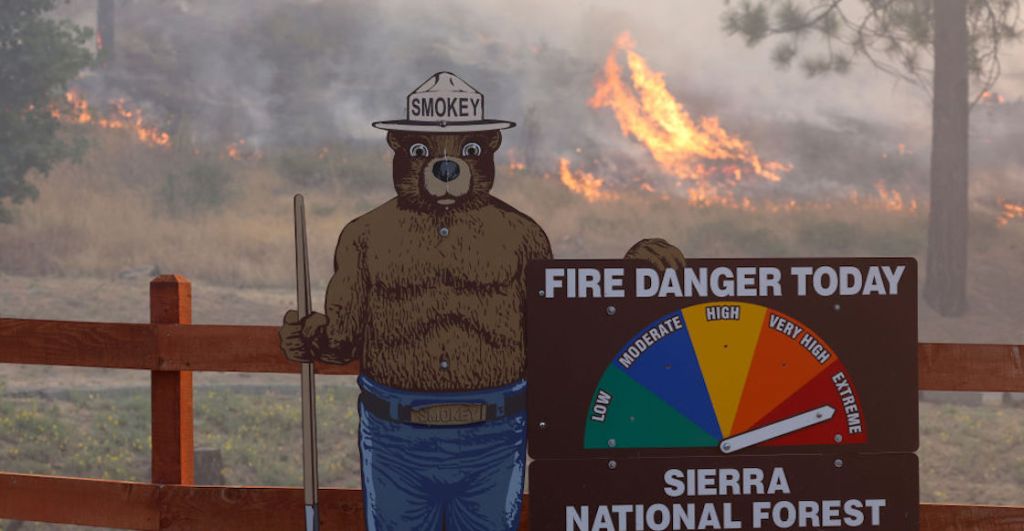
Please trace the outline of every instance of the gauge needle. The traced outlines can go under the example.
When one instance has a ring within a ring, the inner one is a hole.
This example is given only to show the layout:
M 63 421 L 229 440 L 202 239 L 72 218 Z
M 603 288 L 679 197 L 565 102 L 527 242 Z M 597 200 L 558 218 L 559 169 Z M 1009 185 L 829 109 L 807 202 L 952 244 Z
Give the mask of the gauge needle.
M 723 453 L 729 454 L 772 439 L 788 434 L 831 419 L 836 411 L 833 407 L 826 405 L 814 409 L 732 437 L 723 440 L 719 445 Z

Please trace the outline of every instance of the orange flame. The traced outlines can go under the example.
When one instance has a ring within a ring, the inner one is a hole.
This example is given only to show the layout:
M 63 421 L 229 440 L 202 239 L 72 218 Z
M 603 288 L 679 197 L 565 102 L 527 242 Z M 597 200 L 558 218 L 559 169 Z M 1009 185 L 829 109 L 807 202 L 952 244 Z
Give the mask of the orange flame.
M 507 152 L 507 156 L 509 161 L 508 166 L 509 171 L 523 171 L 526 169 L 526 165 L 524 161 L 520 158 L 517 150 L 512 149 Z
M 652 156 L 663 170 L 683 180 L 705 182 L 690 196 L 707 197 L 711 187 L 726 189 L 732 187 L 746 175 L 754 175 L 773 182 L 781 181 L 781 173 L 789 171 L 792 166 L 774 161 L 762 161 L 747 142 L 723 129 L 717 117 L 701 117 L 698 124 L 668 90 L 662 73 L 651 69 L 644 58 L 634 51 L 634 44 L 628 33 L 622 33 L 608 56 L 604 68 L 604 79 L 596 83 L 594 96 L 588 102 L 592 108 L 612 108 L 624 136 L 631 135 L 645 145 Z M 632 90 L 623 82 L 621 69 L 616 56 L 619 51 L 625 52 L 632 85 Z M 717 171 L 726 177 L 725 184 L 711 185 L 704 180 Z M 723 196 L 727 191 L 719 190 L 715 195 Z
M 694 118 L 667 88 L 663 73 L 652 70 L 645 59 L 634 50 L 635 45 L 628 33 L 622 33 L 606 59 L 603 78 L 595 82 L 595 92 L 588 102 L 591 107 L 611 109 L 624 136 L 634 138 L 644 145 L 661 170 L 677 178 L 675 186 L 683 192 L 691 205 L 723 207 L 747 211 L 788 212 L 799 210 L 829 210 L 837 206 L 833 200 L 799 200 L 790 198 L 752 200 L 748 194 L 741 194 L 741 183 L 752 176 L 773 183 L 781 182 L 783 174 L 792 170 L 792 165 L 760 158 L 750 143 L 726 131 L 715 116 Z M 874 184 L 877 195 L 869 193 L 863 196 L 855 190 L 851 191 L 849 201 L 853 204 L 879 210 L 917 212 L 918 202 L 907 193 L 888 188 L 883 181 Z M 605 180 L 587 172 L 570 170 L 568 160 L 563 158 L 560 163 L 561 181 L 567 188 L 593 202 L 618 198 L 620 194 L 607 190 Z M 913 154 L 906 144 L 898 143 L 894 150 L 900 157 Z M 656 193 L 656 188 L 643 181 L 638 188 L 649 193 Z M 617 59 L 620 53 L 624 54 L 628 77 Z
M 994 104 L 996 105 L 1005 103 L 1005 98 L 1003 95 L 987 90 L 983 91 L 979 100 L 981 103 Z
M 884 208 L 890 211 L 902 211 L 906 206 L 912 212 L 916 211 L 917 207 L 916 199 L 911 199 L 906 203 L 902 195 L 899 191 L 888 188 L 883 181 L 880 180 L 875 183 L 875 188 Z
M 243 138 L 229 144 L 225 149 L 225 154 L 230 158 L 237 161 L 248 160 L 261 160 L 264 154 L 258 149 L 246 145 L 246 140 Z M 317 157 L 322 160 L 326 155 L 327 149 L 325 146 Z
M 1024 219 L 1024 204 L 1015 203 L 1008 201 L 1002 201 L 1003 210 L 998 219 L 998 225 L 1007 225 L 1012 220 L 1016 218 Z
M 88 101 L 75 91 L 69 91 L 65 93 L 65 98 L 71 108 L 69 113 L 65 114 L 56 108 L 51 110 L 51 116 L 67 123 L 82 124 L 94 124 L 100 127 L 110 129 L 123 129 L 131 131 L 141 143 L 153 146 L 170 146 L 170 135 L 154 126 L 146 125 L 140 109 L 129 110 L 123 98 L 112 101 L 113 113 L 106 117 L 95 117 L 90 109 Z
M 583 171 L 577 171 L 575 175 L 571 170 L 569 160 L 565 158 L 560 158 L 560 181 L 570 190 L 581 195 L 590 203 L 617 199 L 618 195 L 612 192 L 602 189 L 604 185 L 604 180 L 596 177 L 591 173 Z
M 740 203 L 737 202 L 730 191 L 724 191 L 719 187 L 706 180 L 701 180 L 693 183 L 687 190 L 688 200 L 689 204 L 703 206 L 722 206 L 736 208 L 740 208 Z M 746 203 L 749 210 L 749 199 Z

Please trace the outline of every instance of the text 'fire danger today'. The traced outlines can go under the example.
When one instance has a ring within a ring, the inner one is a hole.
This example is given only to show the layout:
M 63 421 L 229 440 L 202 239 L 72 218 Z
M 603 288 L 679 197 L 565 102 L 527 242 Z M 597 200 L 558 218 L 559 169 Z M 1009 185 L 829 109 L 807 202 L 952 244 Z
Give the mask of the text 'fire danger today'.
M 794 266 L 785 271 L 777 267 L 751 266 L 687 267 L 680 270 L 669 268 L 662 272 L 649 268 L 636 268 L 633 285 L 627 285 L 625 268 L 546 268 L 543 296 L 547 298 L 624 298 L 630 296 L 638 298 L 729 297 L 780 297 L 784 295 L 809 296 L 898 296 L 901 281 L 906 269 L 905 265 L 835 266 L 822 265 L 818 266 Z

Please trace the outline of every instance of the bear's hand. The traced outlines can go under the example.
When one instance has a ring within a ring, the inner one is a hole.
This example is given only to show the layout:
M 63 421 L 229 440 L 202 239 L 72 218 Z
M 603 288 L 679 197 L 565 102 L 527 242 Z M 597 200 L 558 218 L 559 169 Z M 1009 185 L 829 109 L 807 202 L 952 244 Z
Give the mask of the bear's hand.
M 289 359 L 293 361 L 306 363 L 314 361 L 316 357 L 314 345 L 323 334 L 327 321 L 323 314 L 312 313 L 300 321 L 297 311 L 289 310 L 284 316 L 284 321 L 279 330 L 280 346 L 283 354 Z
M 669 268 L 680 270 L 685 266 L 685 258 L 681 250 L 661 238 L 651 238 L 641 240 L 632 246 L 627 252 L 624 259 L 637 259 L 646 261 L 651 263 L 660 274 Z
M 351 343 L 343 342 L 334 349 L 328 348 L 318 350 L 318 360 L 326 363 L 343 365 L 351 362 L 359 357 L 357 351 Z

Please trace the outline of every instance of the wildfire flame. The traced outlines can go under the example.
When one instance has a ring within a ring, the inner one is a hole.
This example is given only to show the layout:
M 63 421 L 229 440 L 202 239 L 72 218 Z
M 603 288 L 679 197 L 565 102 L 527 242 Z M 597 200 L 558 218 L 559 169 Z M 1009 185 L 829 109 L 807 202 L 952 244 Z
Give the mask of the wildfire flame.
M 618 195 L 613 192 L 602 189 L 604 185 L 604 180 L 596 177 L 591 173 L 583 171 L 578 171 L 574 174 L 570 167 L 569 159 L 564 158 L 560 158 L 560 180 L 567 188 L 576 193 L 581 195 L 590 203 L 617 199 Z
M 1008 201 L 1002 201 L 1003 210 L 998 219 L 998 225 L 1007 225 L 1012 220 L 1016 218 L 1024 219 L 1024 204 L 1015 203 Z
M 902 194 L 898 191 L 888 188 L 883 181 L 880 180 L 875 183 L 875 188 L 884 208 L 890 211 L 901 211 L 908 207 L 911 212 L 917 211 L 917 200 L 912 198 L 909 201 L 905 202 Z M 854 200 L 855 204 L 858 201 Z
M 526 165 L 524 161 L 520 158 L 517 150 L 512 149 L 507 152 L 507 156 L 509 161 L 508 166 L 509 171 L 523 171 L 526 169 Z
M 264 154 L 259 150 L 247 145 L 245 139 L 243 138 L 229 144 L 225 149 L 225 154 L 233 160 L 240 161 L 248 159 L 255 160 L 261 160 Z M 318 158 L 322 160 L 327 155 L 327 149 L 325 146 L 318 155 Z
M 645 59 L 634 50 L 634 43 L 628 33 L 622 33 L 607 58 L 604 67 L 604 79 L 597 82 L 594 94 L 588 103 L 593 108 L 612 108 L 624 136 L 632 136 L 645 145 L 662 170 L 684 181 L 697 181 L 692 197 L 731 197 L 730 189 L 745 176 L 752 175 L 774 182 L 781 181 L 781 174 L 790 170 L 792 166 L 774 161 L 763 161 L 755 152 L 749 143 L 725 130 L 714 116 L 702 117 L 696 122 L 683 106 L 667 89 L 663 73 L 652 70 Z M 619 52 L 625 52 L 632 88 L 625 85 L 617 56 Z M 708 179 L 716 174 L 722 177 L 712 184 Z
M 902 157 L 913 153 L 907 146 L 907 145 L 903 143 L 898 143 L 896 149 L 896 153 L 897 151 L 898 156 Z M 883 151 L 882 156 L 883 159 L 889 159 L 889 151 Z
M 628 33 L 622 33 L 607 57 L 602 76 L 595 84 L 595 92 L 587 103 L 594 109 L 609 108 L 614 113 L 623 136 L 632 137 L 644 145 L 661 170 L 677 179 L 675 183 L 692 205 L 725 207 L 748 211 L 785 212 L 810 209 L 829 210 L 847 201 L 790 199 L 782 198 L 752 200 L 749 194 L 741 193 L 740 183 L 751 176 L 772 183 L 780 183 L 783 174 L 793 169 L 791 164 L 763 160 L 748 142 L 724 129 L 715 116 L 694 118 L 667 88 L 663 73 L 652 70 L 645 59 L 634 50 L 634 44 Z M 875 193 L 862 194 L 856 189 L 849 191 L 848 202 L 862 207 L 892 211 L 917 212 L 918 201 L 907 192 L 890 189 L 882 180 L 874 184 Z M 620 195 L 606 187 L 606 181 L 589 172 L 571 169 L 569 159 L 563 157 L 560 161 L 560 179 L 564 186 L 591 202 L 619 199 Z M 668 200 L 669 194 L 642 180 L 637 188 Z M 894 146 L 899 157 L 913 154 L 905 143 Z M 618 61 L 619 55 L 624 53 L 628 79 Z
M 983 91 L 979 99 L 980 103 L 994 104 L 996 105 L 1005 103 L 1005 98 L 1003 95 L 987 90 Z
M 93 124 L 103 128 L 128 130 L 141 142 L 148 145 L 165 147 L 170 145 L 170 137 L 168 133 L 145 123 L 141 110 L 137 109 L 129 109 L 123 97 L 112 101 L 113 111 L 109 116 L 95 116 L 90 109 L 89 102 L 74 90 L 65 92 L 65 98 L 70 106 L 70 111 L 65 114 L 59 109 L 55 108 L 51 110 L 51 116 L 67 123 L 82 124 Z

